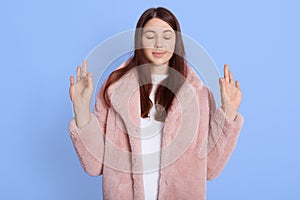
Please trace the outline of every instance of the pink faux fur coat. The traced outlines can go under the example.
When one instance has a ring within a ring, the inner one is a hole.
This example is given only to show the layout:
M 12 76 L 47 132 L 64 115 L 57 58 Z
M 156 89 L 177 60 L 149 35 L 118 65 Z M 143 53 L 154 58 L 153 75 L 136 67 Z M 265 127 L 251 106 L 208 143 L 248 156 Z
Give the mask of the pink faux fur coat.
M 229 120 L 221 108 L 216 108 L 213 95 L 198 77 L 191 67 L 188 67 L 188 75 L 184 84 L 176 95 L 166 118 L 163 130 L 161 148 L 161 164 L 158 196 L 158 200 L 206 200 L 206 181 L 213 179 L 221 172 L 235 147 L 243 122 L 243 117 L 239 114 L 233 122 Z M 141 173 L 144 167 L 149 170 L 149 166 L 142 166 L 141 143 L 139 136 L 140 114 L 140 96 L 136 70 L 131 70 L 117 82 L 109 87 L 108 94 L 113 107 L 107 107 L 102 97 L 104 82 L 97 95 L 94 113 L 91 113 L 91 119 L 85 127 L 78 128 L 73 118 L 69 125 L 70 135 L 83 169 L 91 176 L 103 175 L 103 199 L 108 200 L 144 200 L 143 177 Z M 149 159 L 154 155 L 149 154 Z

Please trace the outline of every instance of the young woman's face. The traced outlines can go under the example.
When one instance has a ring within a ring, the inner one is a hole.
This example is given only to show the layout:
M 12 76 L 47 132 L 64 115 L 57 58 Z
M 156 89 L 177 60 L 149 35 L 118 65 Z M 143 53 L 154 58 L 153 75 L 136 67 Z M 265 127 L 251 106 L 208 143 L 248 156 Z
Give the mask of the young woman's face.
M 143 29 L 142 36 L 142 41 L 143 51 L 148 60 L 155 65 L 160 66 L 168 66 L 170 58 L 172 57 L 175 47 L 176 37 L 175 32 L 169 24 L 162 20 L 157 18 L 153 18 L 146 23 Z

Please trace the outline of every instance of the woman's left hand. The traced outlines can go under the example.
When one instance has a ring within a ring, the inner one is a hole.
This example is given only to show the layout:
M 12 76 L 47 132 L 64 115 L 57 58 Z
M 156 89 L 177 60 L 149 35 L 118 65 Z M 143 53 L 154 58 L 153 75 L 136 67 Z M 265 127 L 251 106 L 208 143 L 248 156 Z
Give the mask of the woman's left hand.
M 228 64 L 224 64 L 224 78 L 220 78 L 219 80 L 221 96 L 222 108 L 223 110 L 229 118 L 229 119 L 234 120 L 236 117 L 238 113 L 238 109 L 240 105 L 242 97 L 242 93 L 240 89 L 240 85 L 238 81 L 234 82 L 233 77 L 231 72 L 228 68 Z

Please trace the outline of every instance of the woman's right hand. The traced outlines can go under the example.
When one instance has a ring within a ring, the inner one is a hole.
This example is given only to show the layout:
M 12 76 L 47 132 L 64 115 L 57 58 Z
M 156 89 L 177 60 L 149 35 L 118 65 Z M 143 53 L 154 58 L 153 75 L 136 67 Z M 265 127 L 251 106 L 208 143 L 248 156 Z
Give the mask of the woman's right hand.
M 90 103 L 94 88 L 93 86 L 92 75 L 91 73 L 87 73 L 87 62 L 84 60 L 82 63 L 82 67 L 78 65 L 76 72 L 76 84 L 74 81 L 74 77 L 70 75 L 70 86 L 69 91 L 71 100 L 73 104 L 73 108 L 74 110 L 76 123 L 79 128 L 84 126 L 89 123 L 90 117 Z

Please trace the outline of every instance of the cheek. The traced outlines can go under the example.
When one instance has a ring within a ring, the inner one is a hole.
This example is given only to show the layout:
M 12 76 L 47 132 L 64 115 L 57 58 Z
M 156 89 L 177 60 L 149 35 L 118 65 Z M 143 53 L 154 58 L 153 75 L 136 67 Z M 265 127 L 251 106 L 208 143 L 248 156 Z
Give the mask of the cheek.
M 171 41 L 167 41 L 165 44 L 166 49 L 170 52 L 173 53 L 175 48 L 175 40 L 169 40 Z
M 142 47 L 145 48 L 153 48 L 155 44 L 154 40 L 144 39 L 142 39 Z
M 144 48 L 143 51 L 144 55 L 147 59 L 151 60 L 152 52 L 152 50 L 148 48 Z
M 166 61 L 167 59 L 168 61 L 172 58 L 173 54 L 173 52 L 168 52 L 166 57 Z

